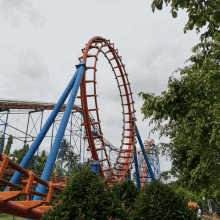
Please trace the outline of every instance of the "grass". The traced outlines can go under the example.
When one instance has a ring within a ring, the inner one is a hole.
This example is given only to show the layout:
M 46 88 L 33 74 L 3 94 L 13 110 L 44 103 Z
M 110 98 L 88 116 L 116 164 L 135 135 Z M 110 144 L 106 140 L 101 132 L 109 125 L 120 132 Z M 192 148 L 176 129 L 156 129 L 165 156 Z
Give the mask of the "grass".
M 0 215 L 0 220 L 13 220 L 13 218 L 13 216 L 5 213 L 1 214 Z M 24 220 L 25 218 L 15 216 L 14 220 L 15 219 L 16 220 Z

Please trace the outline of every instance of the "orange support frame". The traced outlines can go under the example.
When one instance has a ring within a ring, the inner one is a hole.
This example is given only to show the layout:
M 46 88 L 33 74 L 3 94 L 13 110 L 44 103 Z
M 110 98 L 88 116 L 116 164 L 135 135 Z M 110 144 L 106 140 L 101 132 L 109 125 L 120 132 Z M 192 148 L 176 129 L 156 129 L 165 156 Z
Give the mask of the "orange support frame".
M 18 216 L 28 218 L 40 219 L 43 215 L 46 210 L 54 208 L 52 206 L 48 206 L 51 202 L 53 200 L 51 199 L 57 197 L 52 194 L 54 190 L 61 192 L 66 185 L 67 180 L 71 178 L 65 177 L 61 177 L 55 176 L 54 181 L 47 182 L 42 179 L 36 175 L 31 171 L 26 170 L 15 163 L 6 155 L 0 153 L 0 161 L 3 161 L 0 165 L 0 183 L 6 186 L 9 186 L 7 192 L 0 192 L 0 212 L 7 212 L 8 214 L 12 214 Z M 18 171 L 26 176 L 28 178 L 25 180 L 23 180 L 20 182 L 26 185 L 22 187 L 18 185 L 9 182 L 3 179 L 5 172 L 9 165 L 11 173 L 11 168 L 12 168 Z M 41 193 L 31 190 L 33 185 L 38 185 L 39 183 L 45 185 L 48 189 L 48 193 Z M 31 194 L 38 195 L 45 198 L 41 201 L 30 201 Z M 10 201 L 18 197 L 22 195 L 27 195 L 26 201 Z M 61 180 L 61 183 L 56 183 L 57 178 Z M 11 189 L 15 189 L 19 191 L 10 191 Z

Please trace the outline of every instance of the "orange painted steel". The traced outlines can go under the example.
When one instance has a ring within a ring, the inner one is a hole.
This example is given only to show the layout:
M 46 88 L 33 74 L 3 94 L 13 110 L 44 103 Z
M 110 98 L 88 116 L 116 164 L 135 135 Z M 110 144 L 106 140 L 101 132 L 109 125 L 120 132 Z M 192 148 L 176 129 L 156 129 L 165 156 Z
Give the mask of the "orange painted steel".
M 82 48 L 83 56 L 78 59 L 81 61 L 88 61 L 88 59 L 95 59 L 93 66 L 86 66 L 87 70 L 83 77 L 81 84 L 81 95 L 78 97 L 81 99 L 84 121 L 83 125 L 85 126 L 86 134 L 85 138 L 87 138 L 89 143 L 87 150 L 91 152 L 92 155 L 91 160 L 94 161 L 100 160 L 97 151 L 102 150 L 104 151 L 104 160 L 106 163 L 107 168 L 103 170 L 101 166 L 99 166 L 100 177 L 105 178 L 105 182 L 121 182 L 129 175 L 132 168 L 134 153 L 136 146 L 135 129 L 132 123 L 136 121 L 134 113 L 135 115 L 134 103 L 130 86 L 127 75 L 128 75 L 125 70 L 125 66 L 122 62 L 122 58 L 118 54 L 118 50 L 114 48 L 114 44 L 109 42 L 110 41 L 98 36 L 96 36 L 89 41 L 83 50 Z M 99 118 L 96 89 L 96 67 L 98 59 L 98 56 L 100 52 L 104 54 L 105 57 L 108 61 L 115 75 L 115 78 L 117 82 L 121 99 L 122 110 L 123 116 L 123 124 L 122 143 L 120 147 L 118 156 L 115 163 L 113 167 L 110 164 L 108 155 L 106 151 L 106 144 L 103 139 L 103 134 L 101 128 L 101 122 Z M 91 122 L 89 116 L 89 111 L 95 111 L 97 120 L 96 122 Z M 89 108 L 87 99 L 93 96 L 95 104 L 95 108 Z M 94 136 L 92 132 L 92 126 L 97 124 L 99 132 L 98 136 Z M 87 84 L 93 84 L 94 92 L 88 95 Z M 102 148 L 97 148 L 94 141 L 97 137 L 102 143 Z M 93 74 L 93 79 L 88 77 L 89 74 Z M 94 51 L 95 48 L 95 54 L 92 54 Z M 127 136 L 125 133 L 128 131 Z M 117 172 L 121 172 L 118 175 Z
M 8 187 L 8 192 L 0 192 L 0 212 L 6 212 L 6 213 L 26 218 L 42 219 L 41 218 L 43 215 L 45 210 L 52 209 L 52 206 L 48 206 L 51 202 L 52 198 L 57 197 L 53 193 L 54 190 L 60 192 L 66 185 L 66 183 L 69 178 L 65 177 L 64 182 L 56 183 L 52 182 L 54 181 L 47 182 L 43 180 L 32 172 L 25 169 L 21 167 L 15 163 L 6 155 L 0 153 L 0 161 L 2 161 L 0 165 L 0 183 Z M 26 185 L 23 187 L 12 183 L 8 181 L 3 179 L 3 178 L 8 166 L 25 175 L 27 179 L 22 182 Z M 38 184 L 42 184 L 48 187 L 48 193 L 41 193 L 31 190 L 34 182 Z M 37 195 L 45 198 L 41 201 L 30 201 L 31 195 Z M 27 196 L 26 201 L 10 201 L 22 195 Z M 55 181 L 57 180 L 57 176 L 55 176 Z M 19 191 L 10 191 L 13 189 Z
M 60 185 L 61 181 L 64 184 L 66 184 L 69 179 L 70 181 L 71 177 L 61 176 L 55 175 L 51 175 L 50 180 L 51 182 L 56 183 L 58 180 Z M 6 173 L 10 176 L 15 173 L 15 170 L 14 170 L 9 166 L 8 165 L 5 171 L 5 173 Z M 26 178 L 22 177 L 20 181 L 19 180 L 19 184 L 26 184 L 27 182 Z M 42 173 L 43 172 L 32 171 L 36 176 L 40 177 Z M 33 185 L 37 185 L 39 184 L 35 181 L 33 181 Z

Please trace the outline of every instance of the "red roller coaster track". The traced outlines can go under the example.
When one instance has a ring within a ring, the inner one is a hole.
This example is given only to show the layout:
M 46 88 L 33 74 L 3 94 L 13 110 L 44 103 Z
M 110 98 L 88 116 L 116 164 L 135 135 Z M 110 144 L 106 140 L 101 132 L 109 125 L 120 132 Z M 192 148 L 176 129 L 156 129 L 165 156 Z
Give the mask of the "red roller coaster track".
M 87 61 L 87 59 L 94 59 L 94 66 L 86 66 L 87 70 L 83 77 L 81 84 L 81 97 L 80 95 L 84 117 L 84 125 L 86 129 L 87 133 L 86 137 L 89 141 L 89 145 L 87 150 L 91 151 L 93 161 L 94 160 L 98 160 L 100 162 L 107 161 L 108 167 L 104 170 L 100 165 L 100 176 L 104 178 L 109 182 L 120 182 L 124 180 L 130 173 L 130 171 L 133 160 L 135 145 L 135 127 L 131 124 L 135 122 L 135 115 L 134 103 L 130 86 L 128 75 L 125 70 L 125 66 L 122 62 L 121 58 L 118 54 L 118 50 L 114 48 L 114 44 L 107 40 L 98 36 L 91 39 L 88 43 L 84 49 L 82 49 L 83 55 L 79 60 Z M 117 82 L 121 99 L 122 110 L 123 118 L 123 128 L 122 139 L 118 157 L 113 167 L 112 168 L 109 160 L 108 155 L 105 148 L 105 143 L 103 140 L 103 134 L 101 128 L 101 122 L 99 118 L 96 89 L 96 67 L 98 59 L 98 56 L 100 52 L 104 54 L 110 65 L 115 75 L 115 78 Z M 89 114 L 90 110 L 96 112 L 97 120 L 96 122 L 91 122 L 89 118 Z M 93 136 L 91 126 L 95 125 L 93 124 L 97 124 L 99 128 L 99 133 L 97 136 Z M 93 96 L 95 104 L 95 108 L 89 108 L 87 99 Z M 102 140 L 102 148 L 96 148 L 94 140 L 94 139 L 98 138 Z M 93 84 L 94 88 L 93 94 L 87 94 L 87 84 Z M 105 159 L 99 160 L 98 156 L 97 151 L 104 150 L 105 154 Z M 116 174 L 116 170 L 121 172 L 120 174 Z M 91 79 L 91 74 L 93 79 L 94 80 L 88 80 L 87 78 Z M 105 175 L 105 172 L 108 172 L 108 175 Z

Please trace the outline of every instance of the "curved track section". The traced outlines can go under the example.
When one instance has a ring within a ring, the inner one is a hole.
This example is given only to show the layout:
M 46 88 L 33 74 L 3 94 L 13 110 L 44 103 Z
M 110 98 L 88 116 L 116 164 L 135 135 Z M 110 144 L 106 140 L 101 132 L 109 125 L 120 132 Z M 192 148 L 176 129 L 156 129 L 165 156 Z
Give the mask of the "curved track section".
M 128 75 L 125 70 L 125 66 L 122 62 L 121 58 L 118 54 L 118 50 L 114 48 L 114 44 L 103 38 L 98 36 L 91 39 L 82 51 L 84 55 L 78 59 L 81 61 L 88 61 L 88 59 L 93 59 L 93 66 L 87 66 L 81 84 L 81 96 L 80 94 L 84 118 L 84 125 L 86 129 L 86 134 L 84 138 L 88 139 L 89 145 L 87 150 L 91 152 L 92 158 L 90 159 L 95 161 L 100 160 L 100 176 L 109 182 L 121 182 L 130 175 L 130 171 L 133 161 L 135 146 L 136 142 L 135 137 L 135 112 L 134 103 L 130 86 Z M 101 122 L 99 118 L 99 111 L 97 99 L 96 86 L 96 69 L 98 58 L 100 52 L 104 54 L 110 65 L 115 75 L 115 78 L 117 82 L 121 99 L 123 119 L 122 138 L 118 156 L 114 165 L 110 164 L 108 155 L 106 149 L 106 144 L 103 138 L 103 135 L 101 127 Z M 89 115 L 90 112 L 95 112 L 97 120 L 95 121 L 91 121 Z M 102 141 L 102 146 L 96 146 L 94 140 L 98 138 Z M 103 159 L 99 159 L 98 152 L 98 151 L 103 150 L 105 155 Z M 88 99 L 93 98 L 95 108 L 88 105 Z M 92 128 L 95 124 L 98 128 L 98 132 L 96 134 L 92 133 Z M 93 85 L 93 92 L 88 94 L 88 84 Z M 101 163 L 105 163 L 104 168 Z

